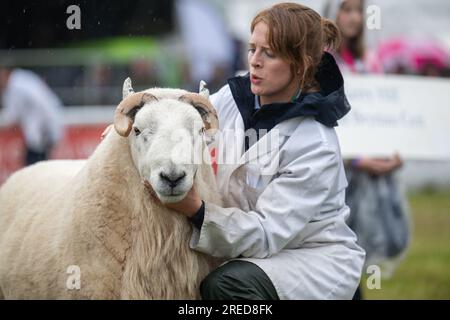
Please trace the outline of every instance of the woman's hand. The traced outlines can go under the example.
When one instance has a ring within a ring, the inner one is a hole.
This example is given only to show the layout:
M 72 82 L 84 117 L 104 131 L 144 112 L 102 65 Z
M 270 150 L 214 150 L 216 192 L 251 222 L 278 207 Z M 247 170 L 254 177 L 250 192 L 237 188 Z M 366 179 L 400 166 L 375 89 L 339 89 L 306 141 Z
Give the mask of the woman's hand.
M 155 201 L 161 205 L 178 212 L 188 217 L 194 216 L 200 208 L 202 204 L 202 201 L 194 185 L 184 199 L 179 202 L 173 203 L 163 203 L 159 200 L 154 192 L 150 192 L 150 196 L 152 197 L 153 201 Z M 149 185 L 147 181 L 145 184 L 148 189 Z
M 193 186 L 184 199 L 179 202 L 173 203 L 168 203 L 164 204 L 166 207 L 174 210 L 189 217 L 191 217 L 195 215 L 200 208 L 202 204 L 202 202 L 198 193 L 195 187 L 196 186 Z
M 403 163 L 399 155 L 397 153 L 394 157 L 386 159 L 366 158 L 360 158 L 355 167 L 361 170 L 366 171 L 374 175 L 382 175 L 387 174 L 401 167 Z

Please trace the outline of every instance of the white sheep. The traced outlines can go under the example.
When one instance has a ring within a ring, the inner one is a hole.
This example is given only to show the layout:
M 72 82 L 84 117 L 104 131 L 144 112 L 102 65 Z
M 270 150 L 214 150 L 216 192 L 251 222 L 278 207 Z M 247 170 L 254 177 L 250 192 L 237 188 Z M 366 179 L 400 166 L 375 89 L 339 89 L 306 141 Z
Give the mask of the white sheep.
M 210 164 L 206 161 L 196 164 L 189 161 L 189 151 L 201 152 L 203 157 L 209 156 L 203 137 L 205 129 L 216 129 L 218 125 L 216 111 L 202 94 L 189 93 L 183 90 L 154 88 L 134 94 L 130 82 L 128 78 L 124 84 L 124 99 L 115 110 L 114 127 L 87 161 L 47 161 L 22 169 L 10 177 L 0 190 L 0 298 L 79 299 L 189 299 L 199 298 L 199 283 L 216 264 L 216 260 L 188 248 L 193 226 L 184 217 L 162 206 L 151 198 L 151 191 L 163 202 L 178 201 L 184 197 L 194 183 L 203 200 L 221 203 Z M 197 151 L 194 145 L 200 145 Z

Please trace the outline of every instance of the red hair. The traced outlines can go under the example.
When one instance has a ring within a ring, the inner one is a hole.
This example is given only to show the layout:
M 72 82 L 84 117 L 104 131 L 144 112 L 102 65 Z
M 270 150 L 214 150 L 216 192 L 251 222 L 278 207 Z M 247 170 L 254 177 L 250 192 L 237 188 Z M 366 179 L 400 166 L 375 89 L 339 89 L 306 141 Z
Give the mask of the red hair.
M 268 27 L 269 31 L 267 40 L 274 53 L 291 64 L 291 70 L 293 74 L 300 74 L 300 86 L 302 90 L 307 90 L 318 86 L 314 78 L 317 67 L 321 60 L 325 48 L 335 49 L 339 47 L 340 41 L 340 33 L 335 23 L 328 19 L 324 19 L 315 11 L 308 7 L 294 3 L 280 3 L 262 11 L 256 15 L 251 24 L 251 32 L 253 32 L 257 23 L 264 22 Z

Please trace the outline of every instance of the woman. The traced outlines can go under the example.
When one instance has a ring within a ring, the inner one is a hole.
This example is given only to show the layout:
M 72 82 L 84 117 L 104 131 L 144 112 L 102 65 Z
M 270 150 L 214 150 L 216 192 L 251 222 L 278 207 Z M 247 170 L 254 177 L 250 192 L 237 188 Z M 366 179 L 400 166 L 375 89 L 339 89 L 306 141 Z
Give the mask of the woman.
M 357 234 L 358 242 L 366 252 L 366 265 L 376 264 L 383 267 L 383 276 L 393 271 L 394 264 L 385 262 L 401 255 L 407 247 L 409 236 L 407 217 L 406 200 L 400 192 L 394 174 L 397 169 L 401 167 L 402 161 L 398 154 L 391 157 L 381 158 L 362 157 L 345 160 L 347 177 L 349 184 L 346 193 L 346 200 L 351 210 L 349 225 Z M 364 0 L 336 0 L 329 1 L 326 16 L 335 20 L 342 36 L 341 45 L 336 52 L 335 57 L 342 72 L 347 73 L 378 73 L 382 71 L 381 65 L 374 54 L 370 53 L 364 45 Z M 362 299 L 362 291 L 359 287 L 354 298 Z
M 366 48 L 364 38 L 364 15 L 363 10 L 364 4 L 364 0 L 332 0 L 327 3 L 325 15 L 330 19 L 334 20 L 340 31 L 342 39 L 335 56 L 337 62 L 342 72 L 347 73 L 382 73 L 382 66 L 380 62 L 374 54 Z
M 218 184 L 224 196 L 225 209 L 201 200 L 194 188 L 182 202 L 166 205 L 187 216 L 195 225 L 191 243 L 193 249 L 215 256 L 231 259 L 207 276 L 201 284 L 202 299 L 351 299 L 359 282 L 365 253 L 356 243 L 355 235 L 344 222 L 350 211 L 344 201 L 346 180 L 338 142 L 333 126 L 350 109 L 344 93 L 342 77 L 332 55 L 324 52 L 324 48 L 335 45 L 339 37 L 338 29 L 331 21 L 323 19 L 312 9 L 298 4 L 281 3 L 259 13 L 252 21 L 248 57 L 250 74 L 232 79 L 210 99 L 217 110 L 222 131 L 256 132 L 255 139 L 248 141 L 241 134 L 225 140 L 219 152 L 223 159 L 238 152 L 241 162 L 234 164 L 218 164 Z M 260 149 L 264 150 L 255 162 L 251 154 Z M 270 147 L 265 149 L 267 141 L 271 141 Z

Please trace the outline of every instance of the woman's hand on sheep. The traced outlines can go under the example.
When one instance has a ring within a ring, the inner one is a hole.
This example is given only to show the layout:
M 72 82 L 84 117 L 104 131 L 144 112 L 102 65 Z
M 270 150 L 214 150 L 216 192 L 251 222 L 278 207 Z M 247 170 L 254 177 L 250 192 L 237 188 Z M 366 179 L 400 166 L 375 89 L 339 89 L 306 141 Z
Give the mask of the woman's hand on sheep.
M 161 205 L 176 211 L 188 217 L 191 217 L 195 215 L 201 207 L 202 203 L 201 199 L 194 185 L 184 199 L 179 202 L 173 203 L 162 203 L 158 198 L 151 188 L 150 196 L 151 196 L 153 200 Z M 148 182 L 143 184 L 148 188 L 149 188 Z
M 201 199 L 195 187 L 196 186 L 193 186 L 184 199 L 179 202 L 173 203 L 165 203 L 164 205 L 168 208 L 172 209 L 188 217 L 191 217 L 195 215 L 201 207 L 202 203 Z

